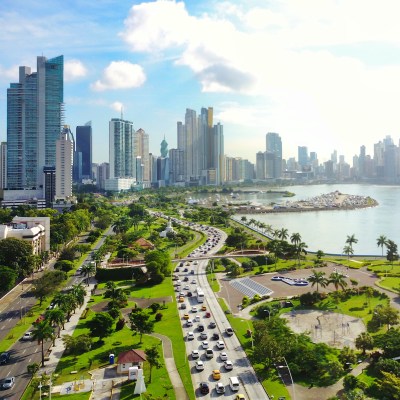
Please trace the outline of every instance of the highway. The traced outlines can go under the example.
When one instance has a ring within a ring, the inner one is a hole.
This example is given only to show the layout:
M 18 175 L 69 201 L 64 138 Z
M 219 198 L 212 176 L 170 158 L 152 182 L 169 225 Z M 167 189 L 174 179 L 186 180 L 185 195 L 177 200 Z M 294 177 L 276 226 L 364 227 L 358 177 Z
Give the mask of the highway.
M 183 334 L 186 345 L 186 349 L 191 372 L 193 385 L 195 390 L 196 398 L 209 399 L 218 397 L 231 399 L 239 393 L 244 395 L 247 400 L 270 400 L 261 384 L 259 383 L 254 370 L 251 365 L 235 334 L 229 337 L 225 332 L 226 328 L 230 326 L 225 314 L 219 305 L 216 297 L 207 281 L 206 272 L 207 260 L 200 260 L 196 266 L 195 261 L 186 262 L 184 266 L 189 272 L 184 272 L 180 267 L 179 278 L 182 282 L 186 275 L 189 279 L 188 283 L 183 281 L 180 288 L 184 288 L 188 284 L 193 295 L 192 297 L 184 296 L 186 309 L 181 309 L 178 301 L 179 314 L 181 318 Z M 208 343 L 214 354 L 213 358 L 207 358 L 202 345 L 201 333 L 197 328 L 198 324 L 204 324 Z M 226 237 L 225 233 L 212 229 L 220 235 L 219 242 L 207 251 L 207 255 L 215 253 L 222 247 Z M 229 385 L 229 377 L 238 377 L 241 386 L 238 391 L 232 391 Z M 223 360 L 219 357 L 221 352 L 225 352 L 228 359 L 233 363 L 233 369 L 229 371 L 225 369 Z M 195 291 L 196 286 L 200 286 L 204 293 L 204 303 L 198 303 Z M 219 340 L 223 341 L 226 347 L 222 350 L 218 349 L 216 345 L 217 341 L 212 339 L 213 332 L 219 333 Z M 210 390 L 209 394 L 200 393 L 199 386 L 202 381 L 208 383 Z M 194 322 L 192 327 L 188 327 L 183 314 L 188 314 L 191 321 L 198 315 L 199 322 Z M 216 382 L 221 382 L 225 388 L 225 394 L 218 394 L 215 389 Z M 212 370 L 220 369 L 221 379 L 216 381 L 213 377 Z M 202 360 L 205 369 L 199 372 L 196 368 L 196 360 Z M 199 358 L 195 359 L 191 356 L 193 350 L 198 350 Z M 187 340 L 187 332 L 194 332 L 194 339 Z M 216 322 L 216 328 L 208 328 L 211 321 Z M 206 311 L 212 313 L 210 317 L 206 318 Z M 206 306 L 207 310 L 201 311 L 202 304 Z M 193 306 L 198 307 L 196 312 L 191 311 Z M 195 275 L 190 274 L 191 269 L 195 269 Z M 194 277 L 197 283 L 190 283 Z M 183 293 L 189 291 L 181 289 Z M 211 232 L 205 231 L 209 236 Z M 193 259 L 197 258 L 195 253 Z

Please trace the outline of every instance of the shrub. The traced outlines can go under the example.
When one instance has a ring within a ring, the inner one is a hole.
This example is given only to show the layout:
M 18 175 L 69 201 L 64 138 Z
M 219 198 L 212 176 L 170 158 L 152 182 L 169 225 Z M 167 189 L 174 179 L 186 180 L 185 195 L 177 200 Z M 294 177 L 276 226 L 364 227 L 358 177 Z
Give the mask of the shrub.
M 155 321 L 157 322 L 161 321 L 161 320 L 163 316 L 163 314 L 159 312 L 159 314 L 158 312 L 155 316 Z
M 114 307 L 110 309 L 109 308 L 108 312 L 110 315 L 114 320 L 118 318 L 120 316 L 120 312 L 118 308 Z
M 123 329 L 125 325 L 125 319 L 123 318 L 121 318 L 117 321 L 116 326 L 116 331 L 119 331 Z
M 154 315 L 161 307 L 161 304 L 157 303 L 152 303 L 149 307 L 151 310 Z

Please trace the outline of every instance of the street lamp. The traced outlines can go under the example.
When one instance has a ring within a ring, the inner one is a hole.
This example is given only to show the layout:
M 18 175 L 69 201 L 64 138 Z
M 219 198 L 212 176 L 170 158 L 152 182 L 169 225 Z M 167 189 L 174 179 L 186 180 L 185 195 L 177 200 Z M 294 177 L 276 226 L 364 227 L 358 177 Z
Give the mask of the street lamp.
M 266 309 L 262 310 L 266 313 L 268 313 L 268 319 L 270 322 L 270 310 Z
M 41 390 L 43 386 L 41 382 L 40 382 L 38 387 L 39 389 L 39 400 L 43 399 L 42 398 L 42 394 Z
M 295 391 L 294 383 L 290 369 L 286 360 L 284 356 L 283 359 L 285 362 L 286 366 L 288 370 L 292 385 L 293 393 L 293 400 L 296 400 Z

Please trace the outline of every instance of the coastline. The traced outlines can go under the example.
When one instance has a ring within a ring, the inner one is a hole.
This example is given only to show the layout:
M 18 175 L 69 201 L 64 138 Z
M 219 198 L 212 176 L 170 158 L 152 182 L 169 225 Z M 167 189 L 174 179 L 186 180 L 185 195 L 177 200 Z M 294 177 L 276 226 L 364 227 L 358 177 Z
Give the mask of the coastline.
M 374 207 L 378 206 L 379 203 L 374 199 L 368 196 L 363 196 L 344 194 L 337 191 L 334 192 L 314 197 L 308 200 L 303 200 L 292 202 L 288 201 L 283 204 L 275 204 L 267 206 L 243 205 L 234 208 L 236 214 L 241 214 L 285 213 L 292 212 L 326 211 L 339 210 L 350 210 Z

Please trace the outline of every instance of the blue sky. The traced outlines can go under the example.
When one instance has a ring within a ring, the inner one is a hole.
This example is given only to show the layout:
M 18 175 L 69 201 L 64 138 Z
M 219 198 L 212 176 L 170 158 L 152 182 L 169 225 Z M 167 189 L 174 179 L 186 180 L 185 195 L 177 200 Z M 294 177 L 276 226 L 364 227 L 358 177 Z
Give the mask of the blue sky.
M 136 129 L 143 128 L 150 134 L 150 150 L 157 155 L 160 151 L 160 143 L 165 134 L 170 149 L 176 146 L 176 121 L 183 120 L 186 108 L 214 107 L 215 122 L 224 124 L 225 151 L 228 156 L 247 158 L 254 163 L 256 151 L 265 151 L 265 133 L 272 131 L 282 136 L 284 157 L 297 156 L 297 146 L 308 146 L 309 151 L 316 151 L 321 162 L 328 159 L 335 148 L 351 164 L 351 157 L 359 152 L 360 144 L 366 145 L 368 153 L 373 154 L 373 144 L 390 134 L 398 145 L 399 138 L 400 52 L 400 25 L 398 19 L 400 4 L 397 0 L 262 0 L 203 1 L 51 0 L 1 0 L 0 8 L 0 140 L 6 140 L 6 90 L 10 82 L 18 81 L 18 65 L 27 65 L 36 71 L 36 56 L 43 55 L 50 58 L 63 54 L 65 58 L 65 86 L 66 122 L 74 132 L 76 126 L 91 121 L 93 126 L 94 162 L 108 161 L 108 120 L 119 115 L 122 106 L 124 118 L 132 120 Z

